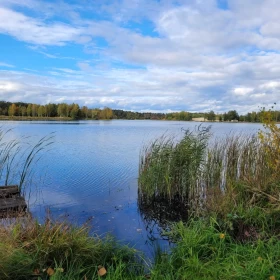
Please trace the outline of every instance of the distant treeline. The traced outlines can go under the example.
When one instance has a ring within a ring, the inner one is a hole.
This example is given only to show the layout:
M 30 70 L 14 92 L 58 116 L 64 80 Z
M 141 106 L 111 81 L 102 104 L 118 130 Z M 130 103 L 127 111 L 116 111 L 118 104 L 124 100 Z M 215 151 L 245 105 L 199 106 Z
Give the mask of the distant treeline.
M 96 120 L 103 119 L 127 119 L 131 120 L 135 119 L 144 120 L 175 120 L 190 121 L 194 119 L 213 121 L 230 121 L 253 122 L 261 122 L 261 112 L 251 112 L 244 115 L 239 115 L 236 110 L 231 110 L 223 114 L 217 114 L 213 111 L 205 113 L 195 113 L 183 111 L 179 112 L 168 113 L 136 112 L 113 109 L 106 107 L 102 109 L 96 108 L 91 109 L 86 106 L 81 107 L 77 104 L 73 103 L 72 104 L 62 103 L 57 104 L 53 103 L 42 105 L 20 102 L 15 102 L 13 103 L 4 101 L 0 101 L 0 115 L 12 117 L 30 117 L 49 118 L 56 117 L 76 119 L 92 119 Z M 274 111 L 275 121 L 280 121 L 280 111 Z

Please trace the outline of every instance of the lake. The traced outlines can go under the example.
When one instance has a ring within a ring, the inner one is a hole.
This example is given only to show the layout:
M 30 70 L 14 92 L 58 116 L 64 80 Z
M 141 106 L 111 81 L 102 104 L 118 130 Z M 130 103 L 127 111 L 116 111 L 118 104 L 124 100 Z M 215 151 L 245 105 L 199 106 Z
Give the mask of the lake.
M 166 121 L 143 121 L 115 120 L 111 121 L 75 121 L 69 122 L 47 121 L 1 121 L 2 129 L 14 128 L 8 137 L 19 138 L 23 136 L 30 136 L 29 142 L 34 143 L 44 136 L 54 133 L 54 143 L 48 151 L 43 154 L 40 160 L 34 167 L 35 174 L 32 178 L 32 190 L 29 198 L 31 213 L 41 221 L 44 217 L 47 206 L 54 217 L 66 217 L 71 221 L 78 224 L 88 221 L 92 225 L 93 231 L 102 234 L 109 232 L 113 234 L 117 239 L 130 244 L 151 256 L 153 252 L 153 248 L 157 242 L 164 246 L 168 246 L 168 242 L 161 240 L 157 224 L 147 224 L 139 212 L 137 205 L 137 182 L 140 152 L 143 145 L 164 134 L 169 134 L 181 137 L 186 129 L 193 129 L 200 123 L 192 122 Z M 222 137 L 231 132 L 255 133 L 263 126 L 259 124 L 237 123 L 211 123 L 213 137 Z

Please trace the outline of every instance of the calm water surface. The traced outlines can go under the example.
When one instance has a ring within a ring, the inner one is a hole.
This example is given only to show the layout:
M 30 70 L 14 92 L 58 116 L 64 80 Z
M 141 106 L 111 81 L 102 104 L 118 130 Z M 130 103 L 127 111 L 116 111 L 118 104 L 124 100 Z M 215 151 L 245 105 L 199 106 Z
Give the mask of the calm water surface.
M 54 132 L 54 143 L 49 151 L 45 153 L 35 167 L 35 174 L 33 178 L 30 205 L 32 213 L 41 220 L 44 215 L 46 207 L 50 207 L 53 217 L 67 216 L 70 220 L 80 224 L 90 219 L 94 231 L 102 234 L 110 232 L 123 242 L 128 243 L 143 251 L 148 255 L 152 255 L 155 238 L 163 246 L 168 246 L 167 242 L 161 240 L 156 226 L 147 224 L 139 212 L 137 206 L 137 182 L 140 152 L 143 145 L 164 134 L 183 136 L 182 129 L 192 129 L 199 124 L 193 122 L 153 121 L 136 121 L 115 120 L 109 121 L 37 122 L 0 122 L 3 128 L 13 128 L 10 136 L 16 138 L 24 136 L 31 136 L 30 141 L 34 143 L 44 136 Z M 258 124 L 220 123 L 213 123 L 211 131 L 215 137 L 222 137 L 231 132 L 255 133 L 262 126 Z

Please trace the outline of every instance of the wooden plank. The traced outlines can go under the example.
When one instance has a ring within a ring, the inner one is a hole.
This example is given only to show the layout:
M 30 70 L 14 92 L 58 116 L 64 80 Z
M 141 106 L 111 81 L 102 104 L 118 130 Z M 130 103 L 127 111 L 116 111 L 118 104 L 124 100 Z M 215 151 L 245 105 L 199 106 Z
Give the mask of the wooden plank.
M 4 223 L 8 223 L 8 220 L 12 222 L 19 221 L 19 219 L 23 221 L 24 221 L 23 218 L 27 216 L 25 215 L 28 215 L 28 213 L 27 211 L 22 209 L 23 210 L 18 211 L 14 210 L 4 211 L 0 211 L 0 224 L 3 225 Z
M 14 186 L 0 186 L 0 198 L 4 198 L 13 196 L 14 195 L 18 195 L 20 194 L 19 189 L 17 185 L 12 185 Z
M 7 189 L 15 187 L 19 188 L 18 187 L 18 185 L 3 185 L 5 186 L 0 186 L 0 189 Z
M 0 199 L 0 211 L 18 210 L 23 210 L 27 208 L 27 205 L 24 198 L 22 197 L 14 197 L 16 198 L 12 198 Z

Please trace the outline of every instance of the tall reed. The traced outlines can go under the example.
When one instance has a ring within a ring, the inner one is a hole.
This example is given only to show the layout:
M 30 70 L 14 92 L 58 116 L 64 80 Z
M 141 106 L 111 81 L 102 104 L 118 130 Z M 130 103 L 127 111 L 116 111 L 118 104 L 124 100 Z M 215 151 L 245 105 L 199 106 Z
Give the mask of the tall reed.
M 240 135 L 230 135 L 223 139 L 216 139 L 213 145 L 208 148 L 207 154 L 203 171 L 203 175 L 200 179 L 203 186 L 204 207 L 206 205 L 208 210 L 213 210 L 214 212 L 227 211 L 231 208 L 242 204 L 247 206 L 252 205 L 257 205 L 261 206 L 261 201 L 264 197 L 258 195 L 267 190 L 272 182 L 272 175 L 274 171 L 267 163 L 267 156 L 265 152 L 264 147 L 258 137 L 254 135 Z M 227 209 L 222 209 L 224 207 Z
M 43 151 L 46 152 L 48 147 L 53 143 L 53 134 L 43 137 L 36 142 L 35 144 L 31 144 L 28 142 L 29 138 L 23 136 L 20 138 L 12 139 L 12 129 L 5 130 L 2 128 L 0 128 L 0 185 L 6 185 L 15 184 L 19 186 L 21 193 L 24 194 L 27 180 L 32 174 L 34 165 L 36 164 L 41 157 Z
M 140 204 L 148 204 L 154 201 L 168 201 L 170 205 L 179 204 L 186 209 L 195 207 L 199 202 L 199 197 L 200 191 L 197 183 L 202 173 L 202 168 L 205 160 L 205 156 L 209 134 L 210 127 L 205 128 L 200 126 L 194 131 L 186 130 L 183 138 L 178 143 L 174 138 L 164 136 L 151 143 L 151 145 L 145 147 L 141 155 L 140 161 L 139 192 L 139 196 Z
M 138 200 L 140 208 L 147 209 L 155 204 L 159 212 L 161 206 L 157 203 L 163 201 L 170 203 L 167 208 L 180 205 L 189 213 L 197 215 L 212 212 L 219 215 L 226 215 L 239 207 L 270 207 L 279 208 L 280 190 L 279 192 L 280 173 L 268 162 L 272 155 L 267 153 L 267 143 L 263 143 L 260 138 L 255 135 L 236 135 L 232 134 L 222 139 L 217 139 L 209 144 L 209 128 L 199 129 L 193 132 L 187 131 L 182 139 L 178 143 L 171 138 L 163 137 L 155 141 L 144 149 L 141 155 L 139 178 L 139 195 Z

